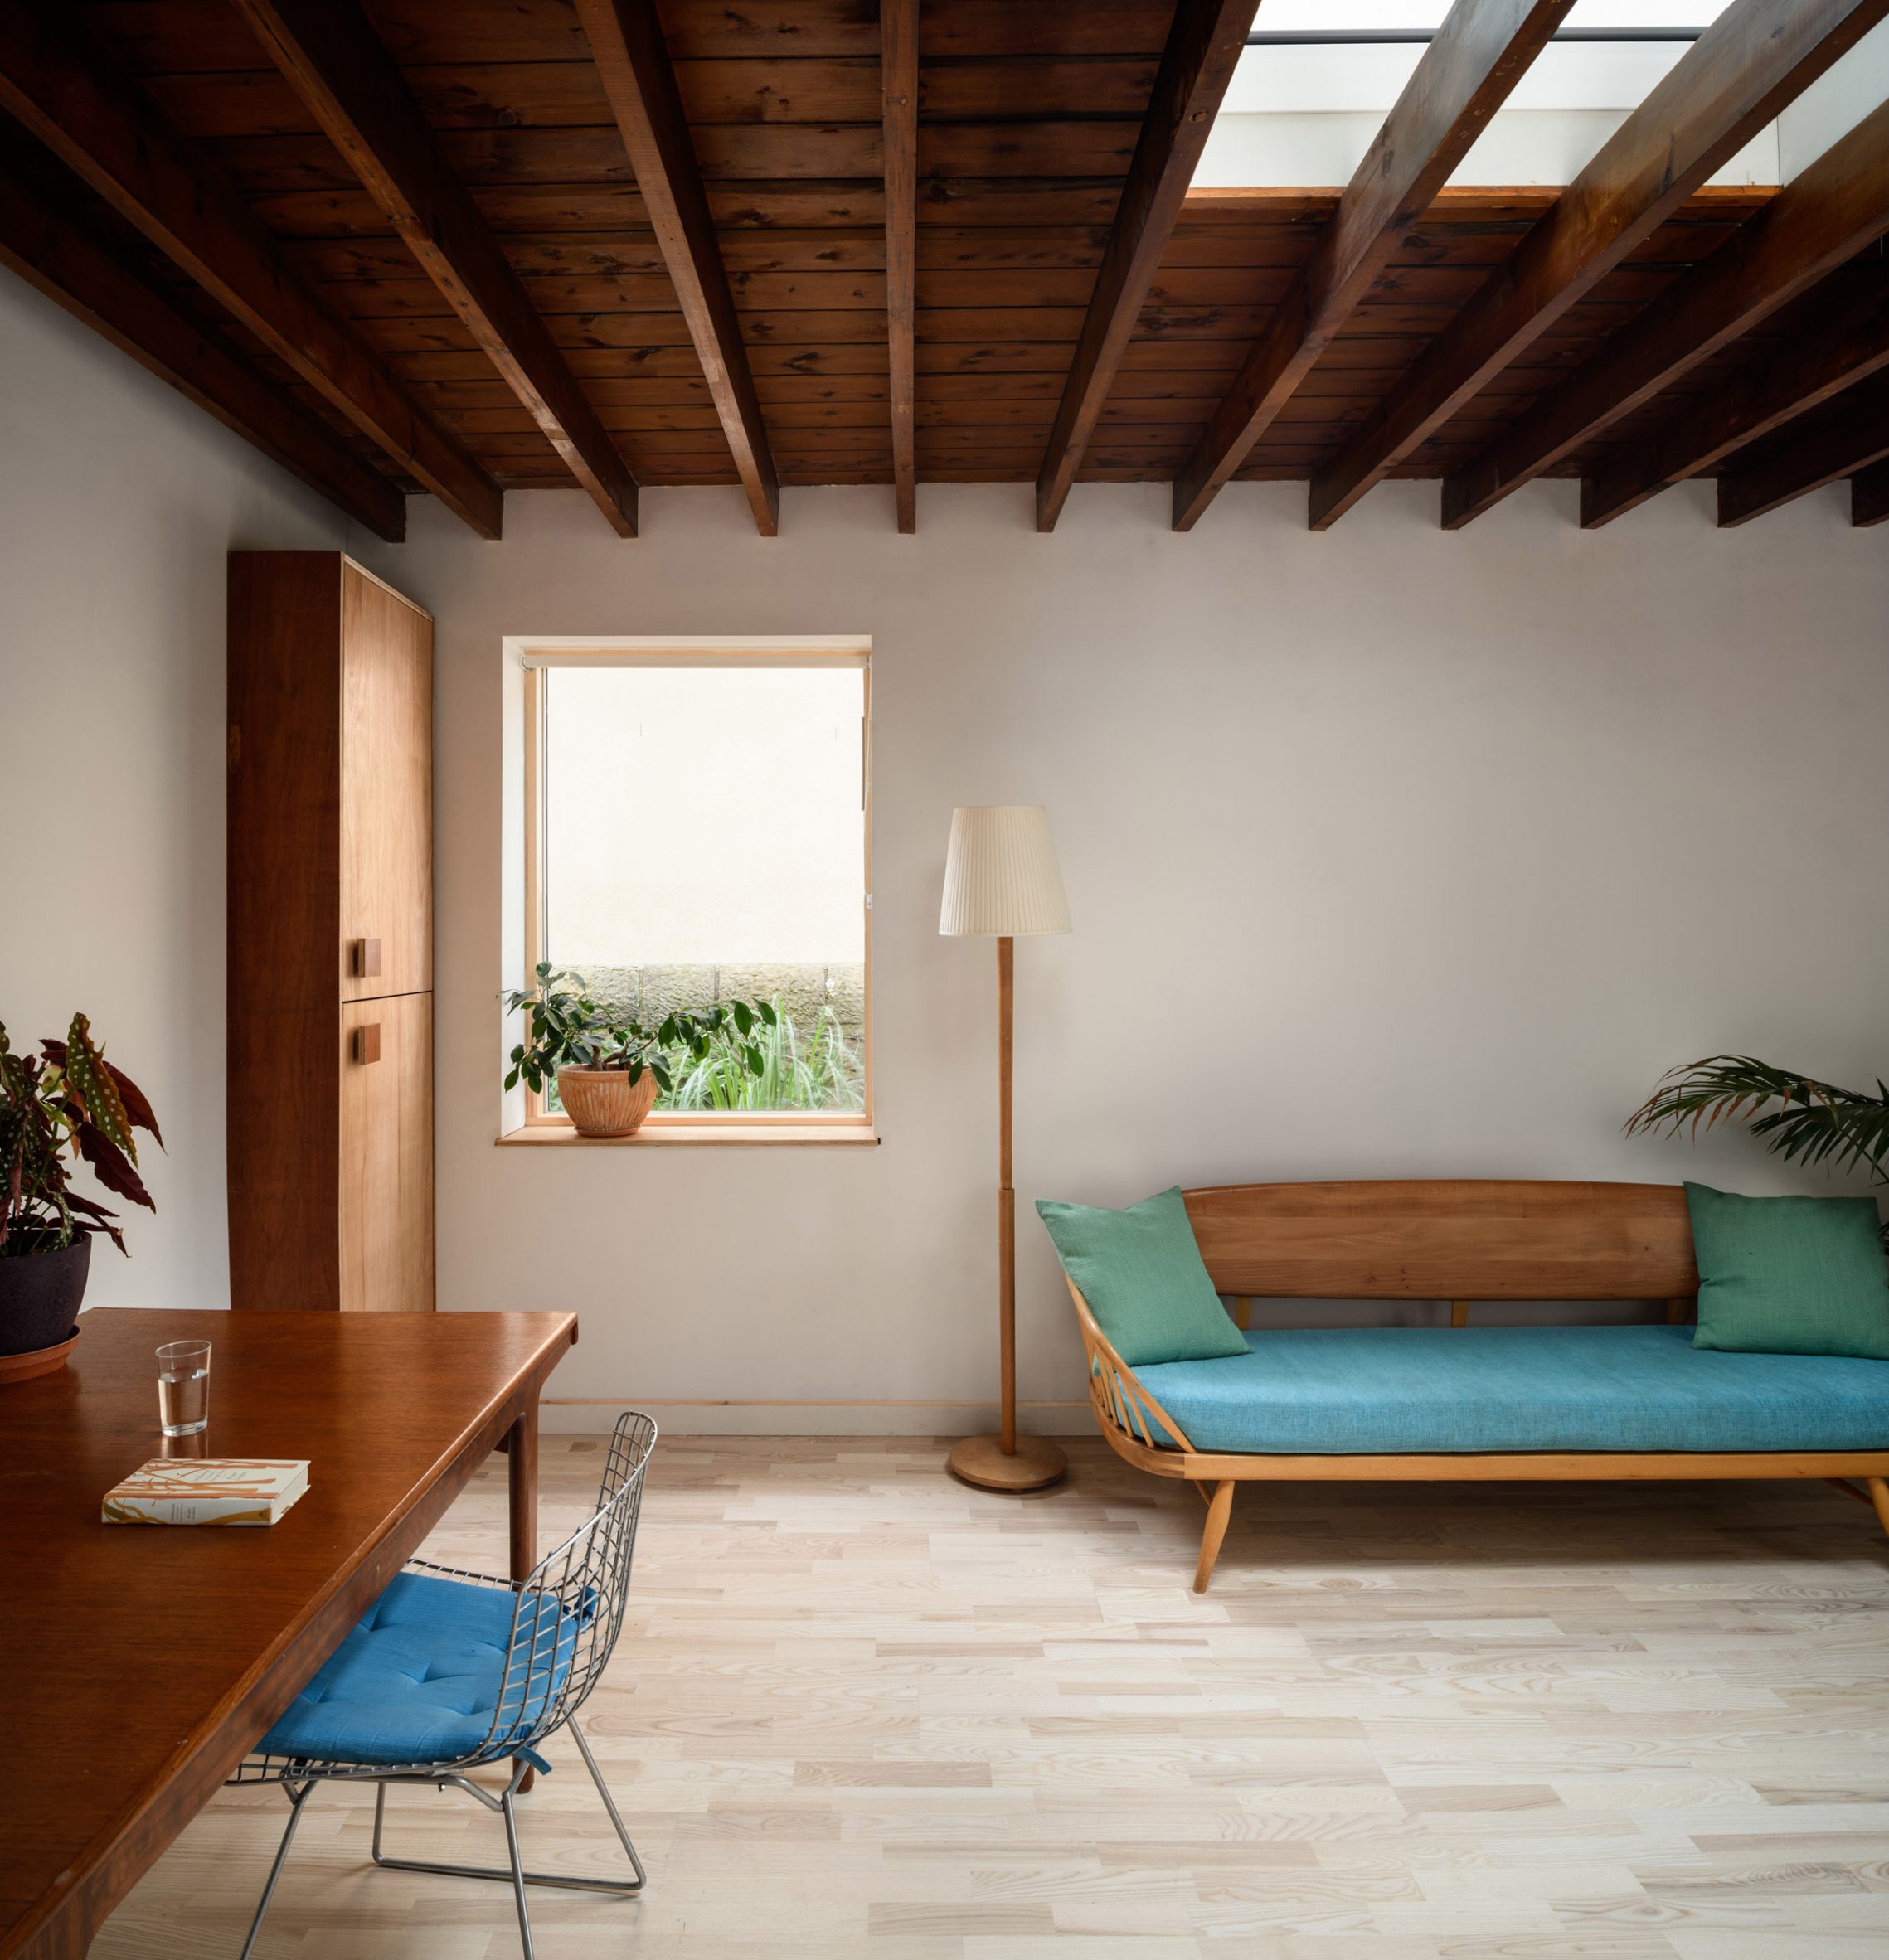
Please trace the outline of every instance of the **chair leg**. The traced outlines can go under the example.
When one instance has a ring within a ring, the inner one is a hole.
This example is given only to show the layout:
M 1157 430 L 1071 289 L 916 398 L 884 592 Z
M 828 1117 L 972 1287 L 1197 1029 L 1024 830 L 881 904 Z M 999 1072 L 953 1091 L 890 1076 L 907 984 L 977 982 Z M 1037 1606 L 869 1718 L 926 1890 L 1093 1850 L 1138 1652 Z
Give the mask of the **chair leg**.
M 507 1835 L 516 1906 L 518 1919 L 523 1960 L 534 1960 L 534 1951 L 526 1891 L 526 1879 L 522 1865 L 515 1812 L 516 1785 L 501 1797 L 501 1807 Z
M 640 1890 L 646 1881 L 646 1873 L 583 1732 L 573 1715 L 567 1725 L 577 1743 L 606 1812 L 636 1875 L 634 1887 L 618 1888 L 625 1891 Z
M 313 1782 L 303 1784 L 299 1791 L 287 1789 L 291 1811 L 240 1956 L 240 1960 L 251 1960 L 251 1957 L 301 1817 L 303 1807 L 314 1787 Z
M 609 1880 L 520 1870 L 523 1883 L 555 1888 L 634 1897 L 646 1883 L 646 1875 L 585 1740 L 574 1720 L 567 1723 L 579 1745 L 615 1831 L 629 1857 L 635 1877 L 628 1880 Z M 386 1783 L 377 1786 L 376 1812 L 371 1854 L 375 1863 L 383 1868 L 440 1875 L 482 1879 L 514 1885 L 516 1877 L 511 1865 L 484 1867 L 398 1858 L 384 1854 L 382 1848 Z
M 1870 1498 L 1878 1519 L 1886 1534 L 1889 1534 L 1889 1482 L 1882 1477 L 1872 1477 L 1867 1479 Z
M 1206 1592 L 1230 1521 L 1235 1487 L 1235 1480 L 1229 1479 L 1220 1482 L 1210 1502 L 1205 1524 L 1193 1590 L 1199 1594 Z

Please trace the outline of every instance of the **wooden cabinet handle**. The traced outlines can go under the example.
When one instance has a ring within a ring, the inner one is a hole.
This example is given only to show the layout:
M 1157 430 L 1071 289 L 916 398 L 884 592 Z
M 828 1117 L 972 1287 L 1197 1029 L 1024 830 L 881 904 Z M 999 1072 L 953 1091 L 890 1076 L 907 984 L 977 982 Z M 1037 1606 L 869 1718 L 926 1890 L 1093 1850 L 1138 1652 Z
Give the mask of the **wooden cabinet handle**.
M 352 1038 L 353 1059 L 358 1065 L 379 1062 L 381 1053 L 381 1025 L 376 1022 L 358 1026 L 353 1031 Z
M 364 938 L 353 940 L 351 948 L 351 973 L 355 977 L 378 977 L 382 972 L 381 940 L 378 938 Z

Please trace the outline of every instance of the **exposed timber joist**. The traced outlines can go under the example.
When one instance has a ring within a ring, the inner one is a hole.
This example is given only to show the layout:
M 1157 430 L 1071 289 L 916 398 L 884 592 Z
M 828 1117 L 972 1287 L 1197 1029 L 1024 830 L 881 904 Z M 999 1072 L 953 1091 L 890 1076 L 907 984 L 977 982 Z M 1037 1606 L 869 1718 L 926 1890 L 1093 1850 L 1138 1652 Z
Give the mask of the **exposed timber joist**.
M 919 95 L 918 0 L 881 0 L 883 153 L 889 382 L 888 390 L 897 528 L 901 534 L 915 532 L 915 303 L 918 99 Z
M 1889 463 L 1877 463 L 1861 472 L 1851 478 L 1852 524 L 1858 527 L 1874 526 L 1889 519 Z
M 637 525 L 637 483 L 466 187 L 446 163 L 437 139 L 357 0 L 234 0 L 269 55 L 561 457 L 620 536 L 634 536 Z
M 1889 262 L 1872 259 L 1838 274 L 1817 295 L 1828 307 L 1808 334 L 1760 352 L 1720 386 L 1704 392 L 1639 439 L 1606 454 L 1582 484 L 1581 524 L 1595 529 L 1678 483 L 1708 471 L 1735 451 L 1769 434 L 1857 382 L 1889 366 Z
M 1037 482 L 1037 529 L 1052 531 L 1089 446 L 1225 92 L 1236 65 L 1259 0 L 1179 0 Z
M 1574 0 L 1457 0 L 1352 180 L 1316 246 L 1216 410 L 1193 454 L 1176 478 L 1173 523 L 1178 531 L 1191 528 L 1284 407 L 1508 95 L 1570 12 Z
M 1719 475 L 1717 488 L 1718 525 L 1727 529 L 1768 513 L 1817 489 L 1865 471 L 1889 454 L 1889 377 L 1878 377 L 1845 393 L 1822 411 L 1792 426 L 1748 458 Z
M 778 534 L 779 481 L 703 183 L 654 0 L 575 0 L 575 9 L 588 39 L 736 466 L 762 535 Z
M 0 163 L 0 260 L 49 298 L 385 541 L 399 542 L 405 535 L 405 498 L 397 488 L 347 450 L 328 429 L 248 366 L 229 348 L 126 269 L 109 245 Z
M 499 536 L 503 500 L 498 486 L 457 439 L 434 421 L 289 263 L 277 240 L 211 161 L 187 140 L 134 82 L 88 41 L 71 8 L 0 0 L 0 103 L 121 214 L 396 461 L 485 537 Z
M 1721 248 L 1692 270 L 1607 342 L 1597 357 L 1548 392 L 1468 467 L 1447 478 L 1442 502 L 1445 528 L 1458 529 L 1588 442 L 1889 231 L 1889 105 L 1885 104 L 1830 148 Z
M 1339 456 L 1314 479 L 1309 505 L 1313 528 L 1327 528 L 1450 418 L 1592 288 L 1807 86 L 1889 13 L 1889 0 L 1734 0 L 1658 84 L 1528 234 L 1511 260 L 1485 281 L 1449 327 L 1418 357 Z

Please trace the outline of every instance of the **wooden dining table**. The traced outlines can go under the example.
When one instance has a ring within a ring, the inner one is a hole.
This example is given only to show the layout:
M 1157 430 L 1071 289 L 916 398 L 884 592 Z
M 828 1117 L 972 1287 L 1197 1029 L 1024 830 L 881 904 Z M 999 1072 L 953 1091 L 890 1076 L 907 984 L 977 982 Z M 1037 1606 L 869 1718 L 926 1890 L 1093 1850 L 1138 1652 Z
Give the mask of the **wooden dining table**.
M 77 1960 L 109 1914 L 260 1738 L 419 1545 L 495 1447 L 508 1450 L 512 1577 L 535 1564 L 538 1400 L 545 1379 L 576 1338 L 575 1317 L 563 1312 L 390 1315 L 99 1309 L 82 1315 L 80 1341 L 60 1372 L 0 1386 L 0 1647 L 7 1749 L 0 1788 L 0 1957 Z M 274 1526 L 217 1529 L 103 1525 L 100 1500 L 114 1483 L 167 1450 L 158 1429 L 156 1346 L 190 1337 L 213 1342 L 208 1431 L 170 1453 L 308 1461 L 308 1491 Z

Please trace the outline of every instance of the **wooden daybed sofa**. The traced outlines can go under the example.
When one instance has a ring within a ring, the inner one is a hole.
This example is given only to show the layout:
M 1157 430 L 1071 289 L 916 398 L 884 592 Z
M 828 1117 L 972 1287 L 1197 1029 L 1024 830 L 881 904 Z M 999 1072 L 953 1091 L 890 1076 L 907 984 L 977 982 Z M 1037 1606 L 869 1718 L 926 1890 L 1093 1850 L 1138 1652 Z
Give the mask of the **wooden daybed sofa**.
M 1816 1356 L 1729 1354 L 1692 1347 L 1689 1321 L 1697 1283 L 1686 1196 L 1679 1186 L 1537 1181 L 1452 1181 L 1251 1185 L 1186 1191 L 1187 1208 L 1209 1276 L 1245 1328 L 1252 1298 L 1450 1301 L 1451 1329 L 1333 1328 L 1255 1334 L 1248 1356 L 1128 1367 L 1071 1283 L 1088 1357 L 1091 1401 L 1101 1434 L 1119 1456 L 1152 1475 L 1192 1482 L 1208 1502 L 1194 1590 L 1207 1590 L 1241 1481 L 1823 1478 L 1870 1503 L 1889 1531 L 1889 1362 Z M 1666 1302 L 1665 1325 L 1472 1329 L 1469 1311 L 1476 1302 Z

